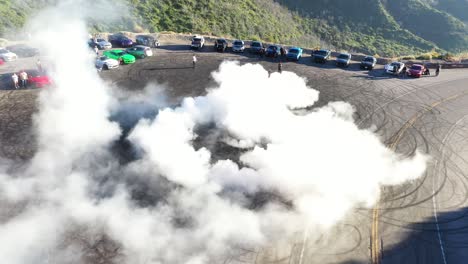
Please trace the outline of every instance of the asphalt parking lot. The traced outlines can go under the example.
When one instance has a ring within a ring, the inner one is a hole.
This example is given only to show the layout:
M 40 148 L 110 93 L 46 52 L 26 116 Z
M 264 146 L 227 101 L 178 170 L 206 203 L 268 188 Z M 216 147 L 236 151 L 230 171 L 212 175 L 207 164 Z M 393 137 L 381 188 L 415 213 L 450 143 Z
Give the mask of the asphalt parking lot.
M 429 76 L 420 79 L 398 78 L 384 74 L 381 66 L 370 72 L 361 70 L 356 62 L 346 69 L 337 68 L 332 62 L 324 65 L 314 63 L 307 54 L 299 63 L 283 61 L 283 71 L 292 71 L 307 79 L 308 85 L 321 92 L 319 106 L 332 101 L 344 100 L 356 106 L 356 122 L 363 128 L 371 128 L 379 134 L 382 140 L 404 155 L 413 153 L 417 148 L 434 157 L 427 173 L 422 179 L 400 186 L 384 189 L 377 219 L 380 223 L 378 235 L 371 234 L 376 218 L 371 209 L 357 209 L 330 232 L 317 241 L 304 241 L 301 234 L 289 247 L 256 249 L 232 258 L 228 263 L 370 263 L 371 242 L 382 241 L 378 247 L 380 263 L 444 263 L 443 254 L 447 263 L 462 263 L 468 257 L 466 247 L 468 239 L 463 228 L 468 222 L 466 211 L 468 192 L 468 181 L 463 172 L 468 169 L 465 139 L 468 135 L 465 118 L 468 114 L 468 98 L 465 93 L 468 76 L 468 70 L 446 70 L 438 77 Z M 118 89 L 134 92 L 140 91 L 148 84 L 157 83 L 163 85 L 170 104 L 177 104 L 183 97 L 203 95 L 214 84 L 210 74 L 225 60 L 234 60 L 243 63 L 259 63 L 272 72 L 276 71 L 279 59 L 265 58 L 249 54 L 217 53 L 207 46 L 204 51 L 191 51 L 186 44 L 163 45 L 155 51 L 155 56 L 138 61 L 133 65 L 127 65 L 115 70 L 99 72 L 100 76 Z M 9 81 L 12 72 L 22 69 L 34 68 L 37 57 L 31 57 L 0 65 L 0 156 L 13 159 L 29 159 L 37 148 L 32 129 L 32 116 L 37 109 L 36 99 L 42 89 L 12 90 Z M 437 198 L 440 224 L 436 224 L 433 219 L 435 198 Z M 198 61 L 196 68 L 192 68 L 192 55 L 197 55 Z M 444 242 L 444 254 L 441 253 L 439 234 Z M 45 66 L 48 58 L 42 58 Z

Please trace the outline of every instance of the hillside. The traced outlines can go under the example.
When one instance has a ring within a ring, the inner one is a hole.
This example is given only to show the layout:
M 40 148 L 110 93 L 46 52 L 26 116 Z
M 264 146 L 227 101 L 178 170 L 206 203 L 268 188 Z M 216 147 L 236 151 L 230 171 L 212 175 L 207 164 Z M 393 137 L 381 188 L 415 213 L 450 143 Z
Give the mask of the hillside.
M 91 31 L 116 31 L 120 30 L 157 32 L 162 31 L 187 32 L 223 36 L 235 38 L 252 39 L 311 47 L 326 47 L 389 56 L 420 53 L 432 50 L 458 52 L 468 49 L 468 31 L 465 22 L 468 17 L 467 13 L 459 10 L 467 10 L 468 4 L 466 0 L 316 0 L 250 0 L 228 1 L 206 0 L 122 0 L 126 6 L 118 9 L 120 19 L 111 23 L 90 21 Z M 47 3 L 58 0 L 0 0 L 0 35 L 7 35 L 22 25 L 28 15 Z M 113 6 L 120 0 L 114 0 Z
M 338 40 L 337 45 L 356 49 L 360 51 L 376 47 L 388 54 L 405 52 L 405 47 L 410 49 L 423 50 L 439 49 L 454 52 L 458 52 L 468 49 L 468 32 L 467 25 L 458 18 L 466 18 L 467 13 L 456 10 L 467 10 L 468 4 L 467 0 L 355 0 L 351 1 L 345 0 L 277 0 L 292 10 L 297 10 L 303 16 L 322 20 L 347 36 L 347 40 Z M 327 40 L 328 36 L 320 36 Z M 387 45 L 382 48 L 378 45 Z M 376 43 L 376 41 L 387 44 Z

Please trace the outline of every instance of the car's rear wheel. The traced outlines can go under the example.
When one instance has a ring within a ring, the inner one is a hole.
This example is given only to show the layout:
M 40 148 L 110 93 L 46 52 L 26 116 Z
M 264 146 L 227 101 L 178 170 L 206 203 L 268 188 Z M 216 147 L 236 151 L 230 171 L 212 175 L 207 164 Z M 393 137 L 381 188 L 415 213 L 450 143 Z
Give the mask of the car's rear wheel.
M 106 63 L 103 67 L 104 70 L 109 70 L 109 68 L 107 64 Z

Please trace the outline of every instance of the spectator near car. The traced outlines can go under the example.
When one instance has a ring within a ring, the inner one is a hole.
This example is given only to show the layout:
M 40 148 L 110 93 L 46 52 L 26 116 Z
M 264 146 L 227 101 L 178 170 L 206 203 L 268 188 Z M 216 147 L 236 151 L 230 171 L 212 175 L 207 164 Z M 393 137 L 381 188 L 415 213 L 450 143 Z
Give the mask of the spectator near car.
M 137 35 L 136 38 L 136 44 L 154 48 L 156 48 L 160 46 L 159 40 L 154 37 L 149 35 Z
M 116 47 L 124 47 L 124 48 L 133 46 L 133 41 L 129 38 L 125 36 L 122 34 L 115 34 L 109 36 L 108 39 L 111 44 Z
M 313 55 L 313 60 L 317 63 L 326 63 L 329 59 L 331 55 L 331 51 L 330 50 L 326 50 L 322 49 L 323 50 L 315 50 L 312 55 Z
M 193 49 L 199 49 L 199 50 L 203 49 L 203 48 L 205 44 L 205 40 L 203 36 L 194 36 L 192 39 L 190 48 Z
M 266 49 L 265 54 L 268 57 L 275 57 L 275 58 L 281 55 L 281 46 L 277 45 L 271 45 Z
M 219 52 L 224 52 L 226 51 L 228 47 L 228 43 L 226 39 L 222 38 L 215 40 L 214 46 L 215 50 Z
M 245 49 L 245 46 L 244 41 L 240 40 L 235 40 L 232 45 L 232 51 L 235 52 L 239 52 L 243 53 Z
M 287 59 L 292 60 L 299 61 L 301 58 L 303 54 L 303 49 L 298 47 L 292 47 L 288 50 L 287 55 Z
M 342 53 L 338 55 L 336 59 L 336 65 L 339 67 L 348 67 L 350 63 L 351 58 L 351 54 L 346 53 Z
M 360 66 L 361 69 L 366 69 L 373 70 L 377 62 L 377 59 L 375 57 L 371 56 L 367 56 L 361 61 Z
M 262 43 L 262 42 L 257 41 L 253 41 L 250 46 L 250 52 L 256 54 L 260 54 L 264 52 L 264 47 Z
M 137 45 L 137 46 L 129 48 L 126 49 L 126 53 L 133 55 L 134 57 L 142 59 L 145 58 L 149 56 L 153 56 L 153 52 L 152 52 L 151 48 L 147 47 L 148 46 Z
M 22 88 L 26 88 L 28 84 L 28 73 L 27 75 L 26 71 L 23 70 L 19 72 L 20 85 Z

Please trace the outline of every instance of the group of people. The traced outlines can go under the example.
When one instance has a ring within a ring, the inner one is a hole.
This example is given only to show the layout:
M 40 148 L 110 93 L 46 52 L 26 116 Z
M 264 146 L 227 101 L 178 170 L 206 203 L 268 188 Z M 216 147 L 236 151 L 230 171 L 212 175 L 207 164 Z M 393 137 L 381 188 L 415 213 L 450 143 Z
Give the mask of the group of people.
M 26 71 L 22 70 L 17 74 L 15 72 L 12 76 L 12 79 L 15 89 L 26 88 L 27 86 L 28 79 L 28 75 Z
M 23 88 L 23 89 L 27 88 L 29 79 L 29 75 L 28 74 L 25 70 L 22 70 L 18 72 L 18 75 L 16 72 L 11 76 L 14 88 L 17 89 Z M 43 72 L 43 68 L 40 59 L 38 59 L 36 63 L 37 69 L 39 72 Z

